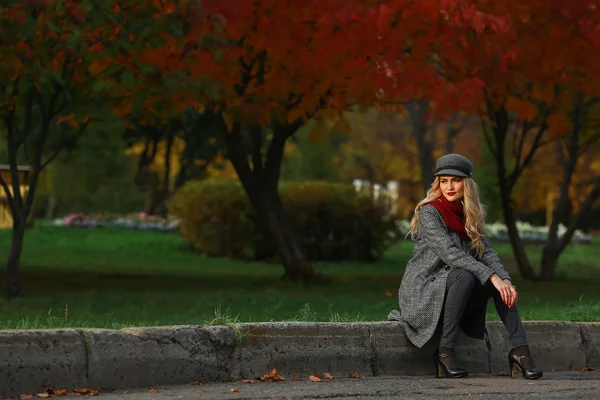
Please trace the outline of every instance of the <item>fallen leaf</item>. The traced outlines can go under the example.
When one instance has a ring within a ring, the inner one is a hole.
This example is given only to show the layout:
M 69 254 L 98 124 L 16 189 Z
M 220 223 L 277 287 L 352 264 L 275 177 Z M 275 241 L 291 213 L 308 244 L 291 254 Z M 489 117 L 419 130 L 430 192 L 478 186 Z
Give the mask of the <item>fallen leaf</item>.
M 231 387 L 230 392 L 239 392 L 239 389 L 233 388 L 232 389 Z
M 385 294 L 387 297 L 391 297 L 393 296 L 392 292 L 388 289 L 386 289 Z
M 360 373 L 355 372 L 349 377 L 357 379 L 361 379 L 364 377 L 359 374 Z
M 243 378 L 242 383 L 249 383 L 251 384 L 256 383 L 256 380 L 250 379 L 244 379 Z
M 323 378 L 328 379 L 334 379 L 334 377 L 330 374 L 326 372 L 326 373 L 323 374 Z
M 46 398 L 50 397 L 50 394 L 46 392 L 47 393 L 40 393 L 36 394 L 36 397 L 41 398 Z
M 150 388 L 148 391 L 152 393 L 156 393 L 160 391 L 159 390 L 154 388 Z
M 77 394 L 91 394 L 95 392 L 94 390 L 87 388 L 81 388 L 77 389 L 74 389 L 73 392 Z
M 69 389 L 63 388 L 59 389 L 48 389 L 47 393 L 53 397 L 56 397 L 63 396 L 67 395 Z
M 580 372 L 584 373 L 585 372 L 595 371 L 594 370 L 594 368 L 588 367 L 584 367 L 580 369 Z
M 397 380 L 401 380 L 403 378 L 399 376 L 396 376 L 396 377 Z
M 572 365 L 569 365 L 568 367 L 568 371 L 572 371 L 573 368 Z
M 194 385 L 201 386 L 203 385 L 203 382 L 199 381 L 195 381 L 197 382 L 194 382 L 190 385 Z
M 509 376 L 510 374 L 508 372 L 504 371 L 500 371 L 492 370 L 491 373 L 492 375 L 499 376 Z
M 293 379 L 291 380 L 296 381 L 302 381 L 302 378 L 300 377 L 293 377 Z
M 22 394 L 20 394 L 19 397 L 22 400 L 26 400 L 33 399 L 36 397 L 32 395 Z
M 318 376 L 312 375 L 308 377 L 311 382 L 321 382 L 321 380 Z
M 276 369 L 274 368 L 271 372 L 265 375 L 262 378 L 258 378 L 259 381 L 268 382 L 273 382 L 282 381 L 286 379 L 282 376 L 278 375 Z

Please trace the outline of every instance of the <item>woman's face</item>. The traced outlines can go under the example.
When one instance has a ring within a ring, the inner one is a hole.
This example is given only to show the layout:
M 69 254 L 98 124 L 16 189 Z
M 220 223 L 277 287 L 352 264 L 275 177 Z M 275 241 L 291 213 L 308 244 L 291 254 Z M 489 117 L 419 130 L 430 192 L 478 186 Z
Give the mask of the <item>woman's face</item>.
M 459 202 L 464 196 L 464 178 L 452 176 L 440 176 L 440 188 L 442 193 L 446 198 L 448 200 L 452 202 Z

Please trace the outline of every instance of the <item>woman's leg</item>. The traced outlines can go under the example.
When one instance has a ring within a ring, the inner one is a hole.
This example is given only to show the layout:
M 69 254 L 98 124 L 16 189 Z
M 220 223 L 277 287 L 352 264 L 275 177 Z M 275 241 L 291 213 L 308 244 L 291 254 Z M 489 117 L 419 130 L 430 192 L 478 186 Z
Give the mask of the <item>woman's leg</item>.
M 435 357 L 437 377 L 445 376 L 451 378 L 459 378 L 468 376 L 468 371 L 458 367 L 454 354 L 454 349 L 460 333 L 459 325 L 476 282 L 476 277 L 470 272 L 463 269 L 455 269 L 449 273 L 447 280 L 442 322 L 442 334 L 440 342 L 440 346 Z
M 496 310 L 506 329 L 510 340 L 514 348 L 518 348 L 522 346 L 527 346 L 528 344 L 526 333 L 517 307 L 516 305 L 510 308 L 503 302 L 500 293 L 492 287 L 493 291 L 493 297 Z
M 453 349 L 459 337 L 460 331 L 459 326 L 466 307 L 477 282 L 477 278 L 470 272 L 466 270 L 458 268 L 451 271 L 447 277 L 445 301 L 443 315 L 442 334 L 440 342 L 440 353 L 445 349 Z
M 525 330 L 516 305 L 509 309 L 503 301 L 499 292 L 492 287 L 494 301 L 496 309 L 506 329 L 513 348 L 509 353 L 508 357 L 512 376 L 515 377 L 516 373 L 512 365 L 516 363 L 522 371 L 523 377 L 527 379 L 537 379 L 542 377 L 543 373 L 536 368 L 534 361 L 529 348 Z

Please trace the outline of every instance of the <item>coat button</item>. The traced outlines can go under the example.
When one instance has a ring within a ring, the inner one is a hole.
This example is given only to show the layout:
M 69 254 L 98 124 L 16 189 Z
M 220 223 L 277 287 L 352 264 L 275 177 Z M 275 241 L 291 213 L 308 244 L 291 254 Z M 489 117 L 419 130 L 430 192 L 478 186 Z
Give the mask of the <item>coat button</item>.
M 450 266 L 446 266 L 445 269 L 447 271 L 451 270 L 450 269 Z
M 436 280 L 436 277 L 431 277 L 430 280 L 432 282 Z

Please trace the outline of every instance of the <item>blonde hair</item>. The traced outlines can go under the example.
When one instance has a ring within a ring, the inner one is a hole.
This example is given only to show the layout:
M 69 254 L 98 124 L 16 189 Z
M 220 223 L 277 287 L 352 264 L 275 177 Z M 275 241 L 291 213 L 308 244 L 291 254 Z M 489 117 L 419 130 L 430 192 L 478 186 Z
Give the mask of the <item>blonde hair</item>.
M 480 203 L 479 188 L 475 181 L 471 178 L 463 178 L 464 184 L 464 196 L 462 200 L 465 212 L 466 221 L 465 226 L 467 235 L 471 240 L 471 248 L 475 249 L 476 256 L 480 258 L 484 252 L 485 246 L 483 241 L 485 236 L 485 207 Z M 418 203 L 415 209 L 414 215 L 411 221 L 409 233 L 414 240 L 417 231 L 419 214 L 422 207 L 427 203 L 438 199 L 442 194 L 440 188 L 440 177 L 437 175 L 431 187 L 427 192 L 426 197 Z

